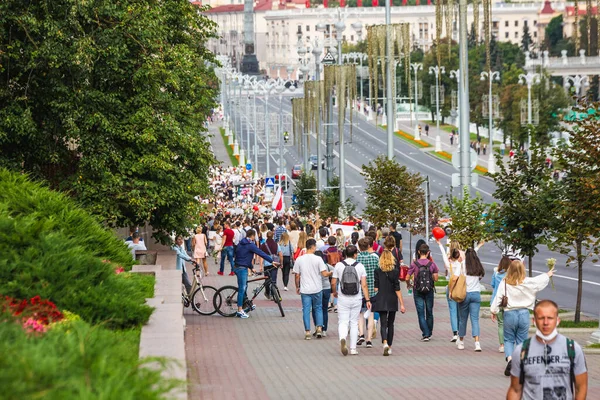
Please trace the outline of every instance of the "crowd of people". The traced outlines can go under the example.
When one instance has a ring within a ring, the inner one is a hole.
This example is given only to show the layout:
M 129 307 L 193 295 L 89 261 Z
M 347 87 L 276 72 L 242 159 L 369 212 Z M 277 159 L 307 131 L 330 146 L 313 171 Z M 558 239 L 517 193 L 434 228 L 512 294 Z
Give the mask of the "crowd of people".
M 204 267 L 205 274 L 211 274 L 206 259 L 213 256 L 218 266 L 217 275 L 236 275 L 238 284 L 237 318 L 249 318 L 245 295 L 249 274 L 269 274 L 272 281 L 279 285 L 279 270 L 283 291 L 294 289 L 301 298 L 304 340 L 322 339 L 330 332 L 329 316 L 337 313 L 337 334 L 342 355 L 357 355 L 359 347 L 372 348 L 379 327 L 382 355 L 391 356 L 396 315 L 406 311 L 401 285 L 411 289 L 422 342 L 430 342 L 434 333 L 434 305 L 435 283 L 442 274 L 449 282 L 446 291 L 450 321 L 449 341 L 455 344 L 457 350 L 464 350 L 469 326 L 475 353 L 483 350 L 480 335 L 481 280 L 486 274 L 478 255 L 478 247 L 463 249 L 458 242 L 452 241 L 447 248 L 437 239 L 443 263 L 440 268 L 434 260 L 428 242 L 420 239 L 405 261 L 401 234 L 396 229 L 396 224 L 379 228 L 360 221 L 338 221 L 300 218 L 292 212 L 274 213 L 269 206 L 262 203 L 263 182 L 252 180 L 238 171 L 219 168 L 213 171 L 213 196 L 206 200 L 212 207 L 205 224 L 197 228 L 191 239 L 193 259 Z M 492 278 L 493 291 L 490 310 L 498 326 L 499 352 L 503 353 L 507 363 L 504 373 L 512 378 L 507 398 L 539 399 L 544 398 L 585 399 L 587 391 L 587 370 L 581 346 L 557 333 L 558 306 L 550 300 L 535 301 L 537 293 L 547 286 L 553 271 L 532 278 L 526 277 L 523 261 L 518 254 L 508 252 L 502 256 Z M 527 338 L 532 309 L 537 330 L 534 338 Z M 267 299 L 278 294 L 267 289 Z M 245 186 L 236 183 L 248 181 Z

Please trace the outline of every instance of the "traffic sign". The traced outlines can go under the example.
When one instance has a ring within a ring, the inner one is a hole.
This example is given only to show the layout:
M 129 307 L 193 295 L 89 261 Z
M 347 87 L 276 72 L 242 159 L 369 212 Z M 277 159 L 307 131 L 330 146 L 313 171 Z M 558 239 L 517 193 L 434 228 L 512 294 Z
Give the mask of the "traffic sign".
M 274 187 L 275 183 L 275 178 L 273 177 L 267 177 L 265 181 L 265 187 Z
M 252 171 L 252 165 L 251 163 L 247 163 L 246 166 L 246 170 L 248 171 Z
M 328 50 L 327 51 L 325 55 L 321 61 L 321 64 L 327 65 L 331 65 L 336 64 L 336 60 L 332 53 Z

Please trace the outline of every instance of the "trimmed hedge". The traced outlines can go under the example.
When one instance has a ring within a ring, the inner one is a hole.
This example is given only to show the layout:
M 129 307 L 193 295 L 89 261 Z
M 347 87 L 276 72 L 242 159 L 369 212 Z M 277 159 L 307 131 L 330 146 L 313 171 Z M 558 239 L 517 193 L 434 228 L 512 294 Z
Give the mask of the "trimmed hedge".
M 0 294 L 23 299 L 38 295 L 54 302 L 60 309 L 74 312 L 90 323 L 103 323 L 112 328 L 126 328 L 140 325 L 147 321 L 152 311 L 145 303 L 147 291 L 137 278 L 128 279 L 126 274 L 115 274 L 115 265 L 121 265 L 128 271 L 133 263 L 130 252 L 123 242 L 65 195 L 50 190 L 37 183 L 30 182 L 26 176 L 0 169 Z
M 92 327 L 83 321 L 76 320 L 68 323 L 60 323 L 46 333 L 40 336 L 26 334 L 18 324 L 0 321 L 0 386 L 7 399 L 36 399 L 61 400 L 102 399 L 136 400 L 141 399 L 153 400 L 166 398 L 167 391 L 179 384 L 174 381 L 165 381 L 160 374 L 160 369 L 142 368 L 150 360 L 143 362 L 138 360 L 139 330 L 113 331 L 96 326 Z

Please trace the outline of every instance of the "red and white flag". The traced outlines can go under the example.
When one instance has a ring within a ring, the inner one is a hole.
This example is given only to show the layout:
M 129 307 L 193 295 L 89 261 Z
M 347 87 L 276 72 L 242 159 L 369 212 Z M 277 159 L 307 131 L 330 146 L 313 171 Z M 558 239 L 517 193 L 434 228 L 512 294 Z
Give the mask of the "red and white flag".
M 283 196 L 281 184 L 276 191 L 272 202 L 272 209 L 276 211 L 282 211 L 284 207 Z

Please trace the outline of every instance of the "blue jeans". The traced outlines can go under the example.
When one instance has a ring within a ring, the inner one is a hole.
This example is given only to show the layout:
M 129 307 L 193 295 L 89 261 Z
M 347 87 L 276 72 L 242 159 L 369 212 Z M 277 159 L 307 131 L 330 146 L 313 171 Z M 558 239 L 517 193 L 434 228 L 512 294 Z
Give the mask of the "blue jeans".
M 328 323 L 328 314 L 327 309 L 328 311 L 329 300 L 331 293 L 331 289 L 323 289 L 321 293 L 322 295 L 321 305 L 322 315 L 322 322 L 323 331 L 327 331 Z M 318 325 L 316 315 L 316 311 L 314 307 L 312 310 L 313 321 L 316 327 Z
M 305 331 L 310 331 L 310 321 L 311 307 L 315 314 L 315 326 L 323 326 L 322 298 L 322 292 L 311 294 L 301 294 L 303 317 Z
M 248 280 L 248 268 L 244 267 L 234 267 L 233 270 L 237 277 L 238 289 L 237 306 L 242 308 L 244 301 L 245 296 L 246 298 L 246 292 Z
M 271 270 L 267 271 L 264 272 L 264 276 L 269 276 L 272 282 L 272 283 L 276 284 L 277 280 L 277 274 L 278 268 L 273 268 L 273 266 L 271 265 L 264 265 L 264 270 L 269 269 Z M 265 294 L 271 296 L 273 295 L 271 285 L 267 285 L 265 288 Z
M 221 274 L 224 270 L 224 267 L 225 257 L 227 257 L 231 266 L 231 271 L 235 270 L 234 269 L 234 251 L 233 246 L 227 246 L 222 249 L 221 253 L 220 270 Z
M 455 301 L 449 298 L 449 294 L 447 291 L 446 295 L 448 304 L 450 318 L 451 328 L 453 332 L 453 334 L 458 331 L 458 320 L 459 322 L 458 313 L 458 303 Z
M 433 311 L 434 297 L 434 292 L 432 291 L 425 295 L 415 292 L 413 292 L 414 301 L 418 316 L 419 324 L 423 337 L 429 337 L 432 335 L 434 323 Z
M 505 356 L 507 357 L 512 356 L 515 347 L 524 341 L 528 337 L 529 321 L 530 315 L 528 309 L 519 309 L 515 310 L 504 311 L 503 320 L 504 318 L 504 336 Z
M 467 295 L 464 301 L 459 304 L 459 337 L 463 338 L 466 333 L 468 319 L 471 318 L 471 322 L 472 336 L 475 337 L 480 335 L 479 317 L 481 301 L 481 295 L 479 291 L 475 292 L 467 292 Z

